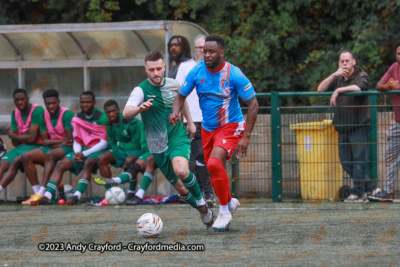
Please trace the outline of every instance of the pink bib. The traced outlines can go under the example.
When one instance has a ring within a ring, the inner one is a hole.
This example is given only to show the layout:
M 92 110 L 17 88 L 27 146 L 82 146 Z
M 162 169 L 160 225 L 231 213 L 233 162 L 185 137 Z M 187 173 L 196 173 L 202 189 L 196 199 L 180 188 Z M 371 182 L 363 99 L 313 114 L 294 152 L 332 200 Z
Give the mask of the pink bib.
M 17 124 L 18 130 L 18 134 L 21 135 L 29 131 L 31 125 L 32 119 L 32 114 L 36 107 L 40 105 L 33 103 L 32 102 L 30 111 L 25 122 L 23 121 L 20 110 L 17 108 L 15 109 L 14 114 L 15 119 Z M 38 139 L 37 137 L 35 144 L 40 144 L 42 143 L 42 139 L 39 133 Z
M 62 139 L 66 137 L 66 133 L 63 122 L 62 118 L 65 111 L 70 109 L 61 106 L 58 118 L 58 121 L 55 127 L 53 127 L 50 116 L 50 113 L 46 110 L 44 114 L 44 117 L 48 133 L 49 133 L 50 139 L 54 140 L 55 139 Z
M 100 125 L 88 122 L 81 119 L 77 117 L 74 117 L 71 122 L 71 123 L 74 128 L 74 140 L 83 146 L 84 145 L 89 148 L 93 147 L 95 145 L 100 142 L 100 138 L 101 139 L 107 140 L 107 135 L 106 128 L 104 125 Z

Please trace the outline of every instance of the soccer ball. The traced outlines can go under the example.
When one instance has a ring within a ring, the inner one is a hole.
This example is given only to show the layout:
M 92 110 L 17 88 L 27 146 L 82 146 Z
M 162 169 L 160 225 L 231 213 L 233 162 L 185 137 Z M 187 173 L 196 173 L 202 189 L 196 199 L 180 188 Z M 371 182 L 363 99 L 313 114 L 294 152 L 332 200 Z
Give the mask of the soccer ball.
M 125 199 L 125 194 L 123 190 L 121 188 L 117 187 L 112 187 L 106 191 L 105 197 L 109 205 L 116 205 L 124 203 Z
M 65 184 L 64 187 L 65 198 L 66 197 L 71 196 L 75 193 L 75 189 L 70 185 L 69 184 Z
M 158 237 L 161 233 L 163 229 L 163 223 L 161 219 L 158 215 L 151 213 L 147 213 L 145 214 L 144 214 L 138 219 L 137 224 L 137 230 L 139 235 L 145 238 L 154 238 Z

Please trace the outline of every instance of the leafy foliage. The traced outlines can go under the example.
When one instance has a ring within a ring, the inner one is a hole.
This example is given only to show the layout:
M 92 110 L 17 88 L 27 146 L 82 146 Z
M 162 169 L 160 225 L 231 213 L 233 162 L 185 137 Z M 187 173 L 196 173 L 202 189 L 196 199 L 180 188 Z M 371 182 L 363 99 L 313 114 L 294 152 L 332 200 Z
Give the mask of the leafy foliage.
M 370 85 L 372 89 L 395 59 L 393 46 L 396 39 L 400 39 L 398 28 L 400 24 L 400 0 L 367 1 L 363 0 L 344 1 L 294 0 L 282 1 L 270 0 L 266 1 L 250 0 L 246 1 L 234 0 L 206 0 L 202 1 L 192 0 L 76 0 L 72 1 L 62 0 L 10 0 L 0 2 L 0 23 L 4 24 L 93 22 L 139 20 L 187 20 L 199 24 L 211 34 L 220 34 L 227 40 L 226 59 L 242 68 L 243 72 L 251 79 L 258 92 L 279 91 L 302 91 L 315 90 L 320 82 L 337 69 L 338 53 L 345 48 L 354 52 L 358 64 L 370 74 Z

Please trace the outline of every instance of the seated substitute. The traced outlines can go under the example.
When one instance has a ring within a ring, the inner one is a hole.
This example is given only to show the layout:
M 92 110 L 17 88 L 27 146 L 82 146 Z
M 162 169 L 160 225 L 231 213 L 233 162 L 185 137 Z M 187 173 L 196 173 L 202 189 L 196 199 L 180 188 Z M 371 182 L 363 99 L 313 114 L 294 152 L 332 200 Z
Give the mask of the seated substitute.
M 11 116 L 11 127 L 8 132 L 8 135 L 15 147 L 6 153 L 2 158 L 0 162 L 0 192 L 10 184 L 16 176 L 18 169 L 22 168 L 22 164 L 21 157 L 23 153 L 37 148 L 41 146 L 42 140 L 39 133 L 40 126 L 39 125 L 42 119 L 44 110 L 42 107 L 34 103 L 29 103 L 29 98 L 25 89 L 17 88 L 13 93 L 14 103 L 16 107 Z M 32 177 L 28 177 L 35 194 L 39 193 L 40 187 L 37 177 L 31 181 Z
M 23 167 L 29 180 L 38 180 L 35 164 L 38 164 L 44 167 L 43 177 L 41 181 L 41 186 L 38 194 L 34 194 L 27 200 L 21 203 L 24 205 L 30 205 L 32 201 L 35 201 L 39 199 L 44 195 L 48 181 L 57 161 L 63 158 L 72 151 L 73 138 L 71 121 L 74 116 L 73 112 L 67 108 L 60 106 L 59 94 L 57 90 L 53 89 L 49 89 L 43 93 L 43 97 L 46 108 L 43 118 L 40 124 L 40 132 L 42 140 L 42 146 L 24 153 L 22 156 Z
M 105 112 L 108 118 L 107 129 L 108 139 L 110 150 L 98 156 L 98 164 L 100 172 L 102 177 L 95 177 L 94 182 L 99 185 L 104 185 L 107 189 L 113 186 L 125 183 L 130 182 L 130 186 L 126 202 L 129 205 L 134 205 L 141 202 L 144 194 L 152 181 L 154 173 L 156 167 L 154 159 L 148 149 L 145 137 L 145 134 L 142 122 L 136 118 L 128 119 L 124 119 L 117 102 L 114 100 L 108 100 L 104 105 Z M 111 175 L 110 164 L 113 164 L 116 168 L 120 167 L 127 166 L 126 170 L 120 176 L 110 179 Z M 135 196 L 135 192 L 137 181 L 137 173 L 145 171 L 142 181 L 141 187 Z M 99 205 L 108 205 L 105 198 Z
M 43 197 L 36 201 L 31 202 L 31 205 L 43 205 L 52 204 L 51 199 L 55 193 L 65 171 L 72 171 L 76 176 L 82 171 L 76 191 L 73 196 L 68 197 L 66 203 L 70 205 L 76 205 L 78 204 L 82 194 L 86 189 L 89 183 L 91 177 L 91 173 L 97 166 L 97 157 L 101 154 L 105 152 L 108 145 L 106 131 L 105 127 L 107 122 L 107 118 L 103 111 L 95 108 L 96 101 L 93 92 L 85 91 L 80 95 L 80 104 L 82 111 L 77 114 L 71 121 L 73 128 L 73 152 L 66 155 L 64 159 L 58 161 L 54 170 L 51 175 Z

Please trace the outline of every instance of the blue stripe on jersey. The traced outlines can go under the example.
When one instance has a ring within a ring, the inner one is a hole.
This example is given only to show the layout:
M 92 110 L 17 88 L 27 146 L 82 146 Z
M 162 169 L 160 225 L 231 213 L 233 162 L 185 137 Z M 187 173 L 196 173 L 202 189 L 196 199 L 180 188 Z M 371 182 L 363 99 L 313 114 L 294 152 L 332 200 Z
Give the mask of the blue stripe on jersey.
M 195 87 L 198 95 L 203 116 L 202 126 L 208 131 L 214 130 L 228 123 L 236 122 L 237 123 L 244 121 L 240 106 L 238 97 L 246 101 L 254 97 L 256 94 L 251 83 L 238 67 L 226 62 L 224 66 L 219 72 L 213 73 L 208 70 L 203 60 L 193 68 L 187 76 L 179 92 L 182 96 L 188 96 Z

